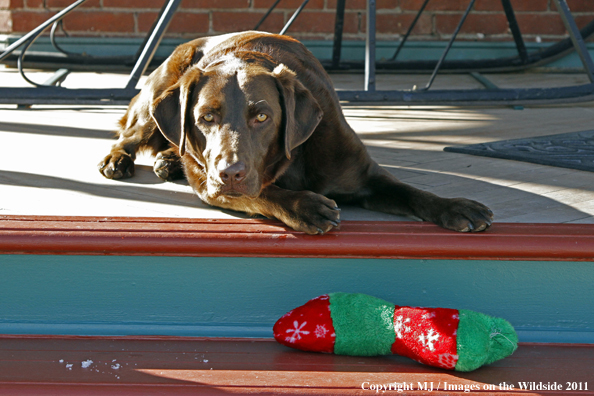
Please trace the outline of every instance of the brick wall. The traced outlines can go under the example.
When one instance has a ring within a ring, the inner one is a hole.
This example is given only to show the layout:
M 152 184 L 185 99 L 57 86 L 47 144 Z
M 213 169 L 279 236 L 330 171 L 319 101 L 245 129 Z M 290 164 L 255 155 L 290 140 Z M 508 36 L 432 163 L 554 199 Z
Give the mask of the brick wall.
M 165 0 L 90 0 L 64 20 L 64 26 L 69 34 L 77 36 L 98 36 L 129 37 L 142 36 L 151 26 Z M 275 0 L 184 0 L 169 27 L 168 36 L 188 38 L 242 30 L 252 29 Z M 520 27 L 527 41 L 556 40 L 565 35 L 565 30 L 552 0 L 512 0 Z M 75 0 L 0 0 L 0 33 L 25 33 Z M 475 7 L 462 29 L 460 38 L 470 40 L 511 40 L 500 0 L 477 0 Z M 414 39 L 435 40 L 443 39 L 452 33 L 467 5 L 470 0 L 432 0 L 414 30 Z M 300 39 L 331 39 L 333 34 L 336 0 L 310 0 L 306 9 L 289 30 L 290 34 Z M 394 39 L 405 32 L 424 0 L 377 0 L 377 25 L 378 39 Z M 345 17 L 345 40 L 364 40 L 366 0 L 347 0 L 347 9 Z M 281 0 L 280 4 L 259 29 L 274 32 L 278 32 L 303 0 Z M 567 0 L 580 28 L 594 18 L 594 0 Z

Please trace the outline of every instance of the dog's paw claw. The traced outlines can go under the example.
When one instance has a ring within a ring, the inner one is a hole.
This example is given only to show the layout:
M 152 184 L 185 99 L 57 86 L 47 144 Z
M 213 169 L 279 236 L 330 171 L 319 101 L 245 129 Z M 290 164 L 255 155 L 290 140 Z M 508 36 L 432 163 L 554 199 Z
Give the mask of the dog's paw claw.
M 335 202 L 319 194 L 308 192 L 303 192 L 297 199 L 293 207 L 292 214 L 290 218 L 282 220 L 287 224 L 297 231 L 301 231 L 311 235 L 322 235 L 328 232 L 334 228 L 340 226 L 340 213 Z
M 109 179 L 119 179 L 132 177 L 134 174 L 134 162 L 131 156 L 126 153 L 111 153 L 105 157 L 103 161 L 98 164 L 98 169 L 103 176 Z
M 442 207 L 439 209 L 440 213 L 438 219 L 435 223 L 445 228 L 461 232 L 478 232 L 483 231 L 491 226 L 493 218 L 493 212 L 486 206 L 478 202 L 462 198 L 456 198 L 454 199 L 444 199 Z
M 183 178 L 184 177 L 182 165 L 180 159 L 177 155 L 173 154 L 169 154 L 159 153 L 156 158 L 154 163 L 153 170 L 158 177 L 163 180 L 170 181 Z
M 472 231 L 474 232 L 478 232 L 483 231 L 488 228 L 491 224 L 491 222 L 490 221 L 482 224 L 477 228 L 474 230 Z

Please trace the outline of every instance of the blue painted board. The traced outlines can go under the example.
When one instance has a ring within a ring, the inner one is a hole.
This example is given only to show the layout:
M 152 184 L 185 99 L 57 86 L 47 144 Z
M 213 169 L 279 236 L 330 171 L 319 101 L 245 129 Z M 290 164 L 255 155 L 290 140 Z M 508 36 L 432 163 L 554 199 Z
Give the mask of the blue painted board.
M 550 262 L 516 261 L 352 259 L 179 257 L 0 255 L 0 334 L 21 334 L 129 335 L 134 334 L 208 336 L 270 337 L 272 324 L 287 311 L 318 295 L 337 291 L 367 293 L 401 305 L 444 307 L 474 310 L 508 319 L 519 330 L 521 341 L 562 342 L 594 342 L 594 262 Z

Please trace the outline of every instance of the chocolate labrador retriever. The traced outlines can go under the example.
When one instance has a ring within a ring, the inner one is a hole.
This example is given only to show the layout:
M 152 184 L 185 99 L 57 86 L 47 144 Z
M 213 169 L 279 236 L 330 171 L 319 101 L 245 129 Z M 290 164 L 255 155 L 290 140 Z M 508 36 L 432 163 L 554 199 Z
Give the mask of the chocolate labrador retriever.
M 299 42 L 289 37 L 259 32 L 244 32 L 194 40 L 178 47 L 168 59 L 149 76 L 143 89 L 132 101 L 120 124 L 119 139 L 99 166 L 100 172 L 109 179 L 132 177 L 136 152 L 150 149 L 155 156 L 154 171 L 161 179 L 170 180 L 185 176 L 199 197 L 210 205 L 279 219 L 293 229 L 310 234 L 324 234 L 340 224 L 340 210 L 335 202 L 355 204 L 371 210 L 403 215 L 412 215 L 450 229 L 463 232 L 484 230 L 491 225 L 492 212 L 481 203 L 461 198 L 442 198 L 402 183 L 371 159 L 361 141 L 346 121 L 330 78 L 315 57 Z

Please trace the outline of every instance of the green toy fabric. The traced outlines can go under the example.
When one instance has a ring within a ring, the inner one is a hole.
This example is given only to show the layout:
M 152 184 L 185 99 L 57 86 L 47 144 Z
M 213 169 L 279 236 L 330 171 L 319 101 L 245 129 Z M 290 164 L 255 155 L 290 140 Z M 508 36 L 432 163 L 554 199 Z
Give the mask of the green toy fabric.
M 455 369 L 458 371 L 471 371 L 483 366 L 504 358 L 510 355 L 516 350 L 518 339 L 517 335 L 510 323 L 500 318 L 496 318 L 472 311 L 466 310 L 459 310 L 459 323 L 457 335 L 457 353 L 459 357 Z
M 391 347 L 394 342 L 395 337 L 393 321 L 394 311 L 394 305 L 388 302 L 378 298 L 362 294 L 332 293 L 330 297 L 330 306 L 332 322 L 337 335 L 334 348 L 334 353 L 343 355 L 366 356 L 386 355 L 391 353 Z

